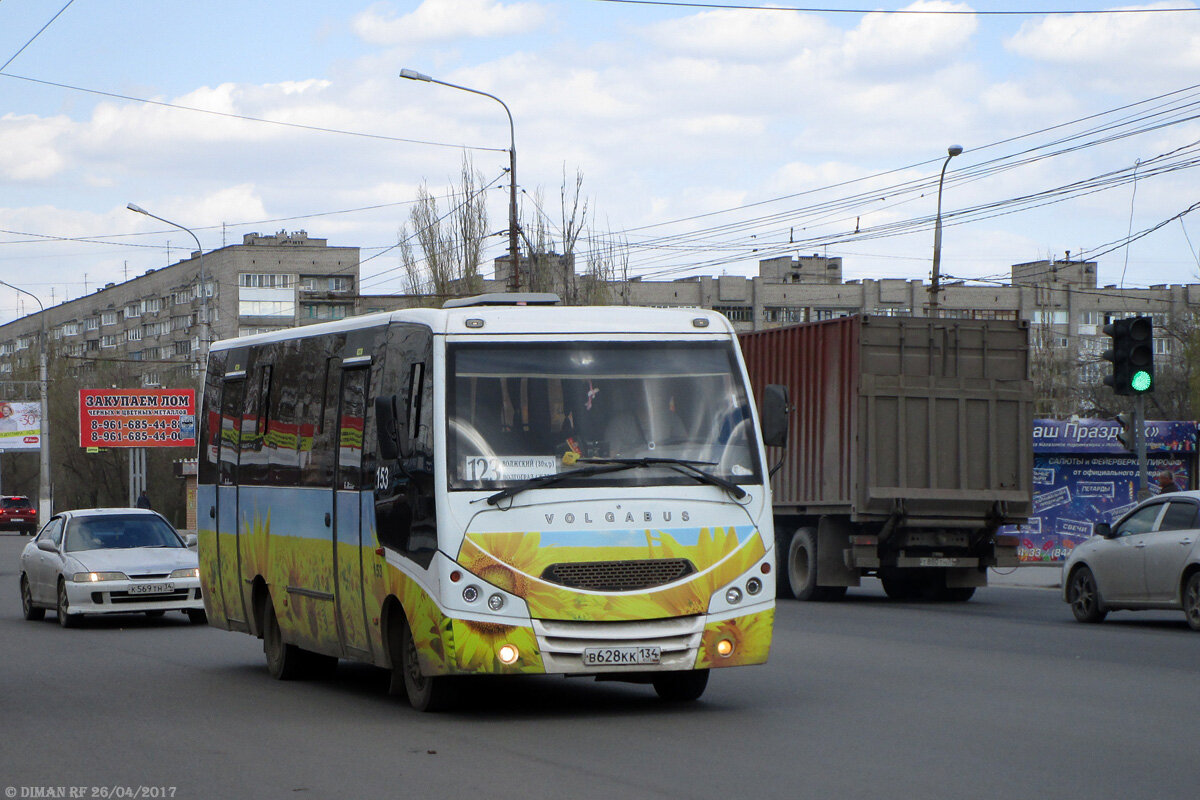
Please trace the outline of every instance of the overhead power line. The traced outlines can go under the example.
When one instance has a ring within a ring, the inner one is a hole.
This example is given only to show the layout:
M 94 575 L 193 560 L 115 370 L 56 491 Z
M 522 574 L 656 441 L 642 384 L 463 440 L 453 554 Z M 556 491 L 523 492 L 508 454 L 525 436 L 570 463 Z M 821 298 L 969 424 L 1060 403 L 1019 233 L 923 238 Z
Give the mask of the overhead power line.
M 508 153 L 506 148 L 488 147 L 414 139 L 318 126 L 255 117 L 154 100 L 24 76 L 0 71 L 0 76 L 63 89 L 128 101 L 232 119 L 323 133 L 351 136 L 377 140 L 460 149 Z
M 63 13 L 73 4 L 74 0 L 70 0 L 48 21 L 7 60 L 0 68 L 0 73 L 4 70 L 50 26 Z
M 1142 14 L 1188 12 L 1199 11 L 1199 7 L 1091 9 L 1009 10 L 929 9 L 881 9 L 747 5 L 743 4 L 685 2 L 681 0 L 594 0 L 592 1 L 627 5 L 658 6 L 699 9 L 818 13 L 825 14 L 876 14 L 930 16 L 1040 16 Z

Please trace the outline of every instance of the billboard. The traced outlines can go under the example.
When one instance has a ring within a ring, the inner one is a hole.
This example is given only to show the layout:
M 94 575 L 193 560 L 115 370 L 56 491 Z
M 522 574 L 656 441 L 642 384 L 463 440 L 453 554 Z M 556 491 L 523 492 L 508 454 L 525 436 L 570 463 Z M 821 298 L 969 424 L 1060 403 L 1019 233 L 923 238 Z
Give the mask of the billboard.
M 1018 555 L 1023 562 L 1063 562 L 1075 547 L 1092 535 L 1096 522 L 1114 522 L 1136 504 L 1139 469 L 1137 459 L 1120 441 L 1121 425 L 1115 421 L 1094 419 L 1065 421 L 1040 419 L 1034 421 L 1033 513 L 1025 526 L 1007 526 L 1003 531 L 1019 536 Z M 1145 427 L 1151 493 L 1194 488 L 1193 461 L 1197 447 L 1197 423 L 1188 421 L 1147 421 Z
M 0 402 L 0 452 L 23 451 L 33 451 L 40 449 L 41 437 L 41 414 L 39 402 Z
M 80 447 L 195 447 L 195 389 L 130 390 L 106 389 L 90 389 L 79 392 Z

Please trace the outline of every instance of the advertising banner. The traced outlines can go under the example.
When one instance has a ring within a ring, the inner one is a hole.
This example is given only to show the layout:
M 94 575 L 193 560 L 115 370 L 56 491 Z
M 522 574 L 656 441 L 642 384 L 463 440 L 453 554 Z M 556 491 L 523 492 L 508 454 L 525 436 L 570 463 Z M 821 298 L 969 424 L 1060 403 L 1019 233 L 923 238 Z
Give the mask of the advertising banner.
M 91 389 L 79 391 L 80 447 L 195 447 L 195 389 L 134 390 Z
M 1006 532 L 1019 535 L 1018 556 L 1025 562 L 1063 562 L 1078 543 L 1090 537 L 1097 522 L 1114 522 L 1136 504 L 1139 473 L 1137 457 L 1123 446 L 1118 436 L 1122 434 L 1121 424 L 1107 420 L 1082 420 L 1076 421 L 1034 420 L 1033 512 L 1027 525 L 1007 527 Z M 1150 492 L 1194 489 L 1193 461 L 1196 450 L 1197 423 L 1146 421 L 1146 429 Z
M 0 402 L 0 452 L 25 451 L 36 451 L 41 447 L 41 414 L 39 402 Z

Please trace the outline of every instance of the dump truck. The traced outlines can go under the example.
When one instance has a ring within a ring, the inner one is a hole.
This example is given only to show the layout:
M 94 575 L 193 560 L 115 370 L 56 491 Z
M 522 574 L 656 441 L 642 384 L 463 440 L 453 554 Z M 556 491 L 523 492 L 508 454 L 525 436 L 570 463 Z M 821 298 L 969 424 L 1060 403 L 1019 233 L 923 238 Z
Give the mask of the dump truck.
M 836 599 L 867 576 L 877 576 L 889 598 L 966 601 L 987 581 L 987 567 L 1017 567 L 1019 537 L 998 533 L 1002 526 L 1026 521 L 1032 508 L 1032 384 L 1029 376 L 1029 322 L 855 315 L 743 334 L 740 341 L 754 392 L 761 397 L 765 386 L 780 383 L 789 389 L 790 423 L 785 447 L 769 448 L 779 594 L 805 600 Z

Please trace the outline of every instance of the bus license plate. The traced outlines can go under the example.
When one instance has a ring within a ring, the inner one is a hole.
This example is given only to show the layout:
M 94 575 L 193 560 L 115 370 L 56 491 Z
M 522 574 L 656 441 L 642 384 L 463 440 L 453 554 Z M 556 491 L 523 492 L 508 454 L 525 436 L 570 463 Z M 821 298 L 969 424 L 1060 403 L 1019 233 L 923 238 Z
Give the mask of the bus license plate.
M 614 646 L 586 648 L 583 652 L 583 662 L 585 666 L 655 665 L 660 663 L 661 653 L 661 646 Z
M 174 585 L 170 583 L 164 583 L 160 584 L 132 584 L 128 586 L 128 593 L 132 595 L 146 595 L 171 593 L 175 591 Z
M 921 567 L 954 567 L 956 564 L 954 559 L 948 558 L 923 557 L 918 560 Z

